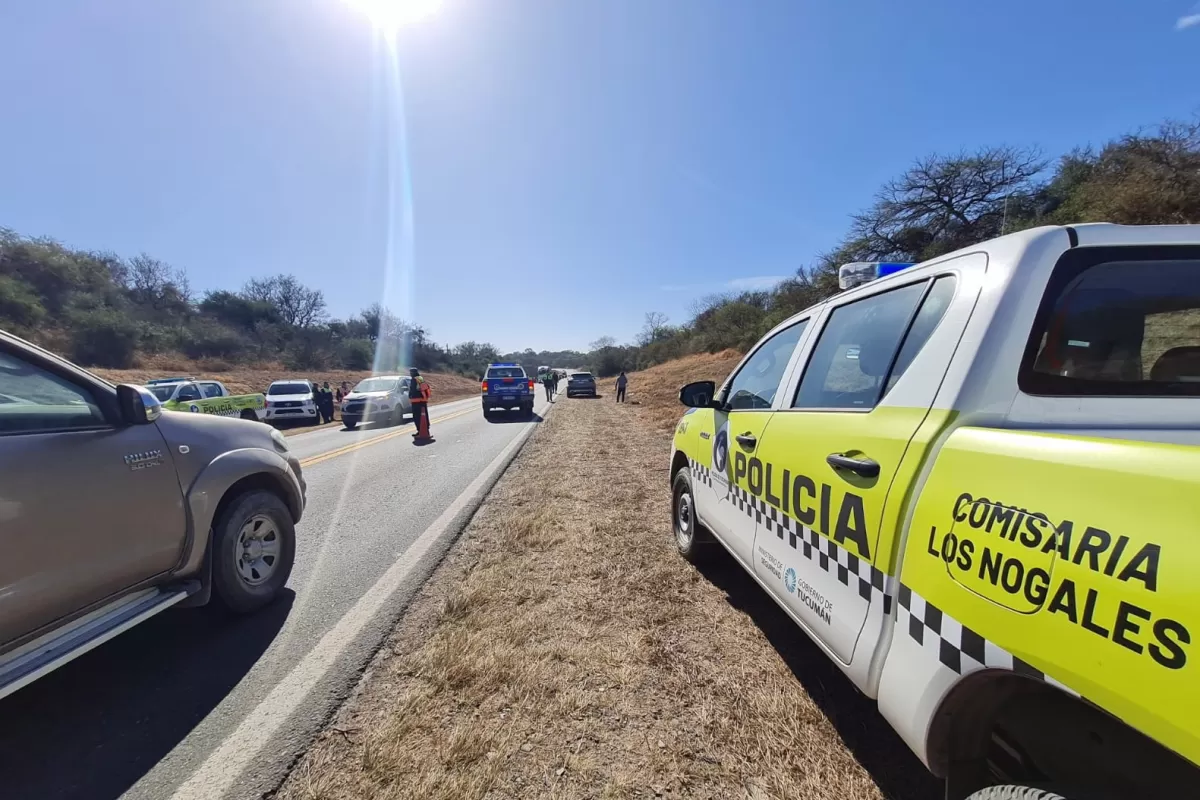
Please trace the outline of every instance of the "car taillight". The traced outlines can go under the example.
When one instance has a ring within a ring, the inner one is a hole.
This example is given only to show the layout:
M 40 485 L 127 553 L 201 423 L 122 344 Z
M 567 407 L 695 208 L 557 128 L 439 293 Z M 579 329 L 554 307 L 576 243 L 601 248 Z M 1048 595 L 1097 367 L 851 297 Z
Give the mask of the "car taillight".
M 488 390 L 488 381 L 484 380 L 481 384 L 481 391 L 483 392 L 487 392 Z
M 530 379 L 529 381 L 528 379 L 528 387 L 530 391 L 533 391 L 534 387 L 534 380 Z

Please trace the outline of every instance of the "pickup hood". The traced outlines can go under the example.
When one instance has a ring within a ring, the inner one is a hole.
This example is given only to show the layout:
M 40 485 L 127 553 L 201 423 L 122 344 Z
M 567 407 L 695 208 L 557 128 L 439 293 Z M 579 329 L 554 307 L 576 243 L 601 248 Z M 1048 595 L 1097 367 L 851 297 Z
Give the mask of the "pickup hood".
M 384 391 L 378 392 L 352 392 L 344 398 L 346 401 L 355 400 L 372 400 L 377 401 L 391 398 L 391 393 Z
M 311 393 L 302 393 L 300 394 L 278 395 L 267 395 L 265 399 L 269 402 L 281 402 L 312 401 L 313 397 Z

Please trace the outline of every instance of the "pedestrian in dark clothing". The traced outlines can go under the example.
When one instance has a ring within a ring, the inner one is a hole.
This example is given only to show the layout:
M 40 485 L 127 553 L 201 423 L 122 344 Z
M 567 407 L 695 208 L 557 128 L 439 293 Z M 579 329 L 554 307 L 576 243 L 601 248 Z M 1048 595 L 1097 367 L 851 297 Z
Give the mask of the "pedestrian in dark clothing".
M 333 418 L 334 404 L 333 394 L 330 388 L 330 384 L 326 381 L 320 391 L 320 401 L 319 408 L 325 423 L 332 422 Z
M 619 375 L 616 381 L 616 400 L 619 404 L 625 401 L 627 378 L 623 370 Z
M 553 402 L 554 398 L 555 390 L 557 386 L 557 381 L 551 371 L 543 374 L 542 379 L 547 400 Z

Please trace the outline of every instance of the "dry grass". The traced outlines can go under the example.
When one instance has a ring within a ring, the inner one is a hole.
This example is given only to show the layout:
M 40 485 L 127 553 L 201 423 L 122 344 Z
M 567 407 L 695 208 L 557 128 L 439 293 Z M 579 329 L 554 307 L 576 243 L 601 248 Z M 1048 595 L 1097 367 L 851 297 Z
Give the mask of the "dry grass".
M 685 383 L 702 380 L 712 380 L 719 385 L 729 374 L 742 358 L 742 354 L 730 349 L 716 354 L 698 354 L 665 363 L 640 372 L 628 374 L 627 401 L 639 406 L 645 420 L 658 430 L 672 430 L 684 409 L 678 402 L 678 391 Z
M 670 539 L 668 477 L 669 434 L 650 428 L 662 413 L 657 397 L 682 376 L 677 365 L 630 378 L 631 398 L 641 396 L 650 418 L 611 399 L 560 401 L 400 622 L 353 698 L 290 775 L 277 796 L 287 800 L 331 800 L 343 798 L 589 798 L 676 797 L 825 798 L 934 797 L 935 784 L 874 710 L 741 571 L 720 557 L 702 573 L 676 556 Z M 705 359 L 702 368 L 720 371 L 729 360 Z

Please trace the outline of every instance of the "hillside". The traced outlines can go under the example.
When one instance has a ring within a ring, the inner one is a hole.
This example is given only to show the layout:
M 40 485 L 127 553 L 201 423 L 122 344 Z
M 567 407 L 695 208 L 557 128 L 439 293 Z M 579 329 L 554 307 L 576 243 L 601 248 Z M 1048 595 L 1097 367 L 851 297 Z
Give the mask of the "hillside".
M 687 356 L 664 363 L 639 372 L 627 373 L 628 380 L 627 397 L 629 402 L 638 405 L 646 420 L 658 430 L 672 429 L 684 410 L 678 400 L 678 390 L 685 384 L 693 381 L 712 380 L 719 384 L 726 378 L 742 358 L 742 354 L 734 350 L 726 350 L 715 354 L 706 353 Z M 604 392 L 605 380 L 601 385 Z

